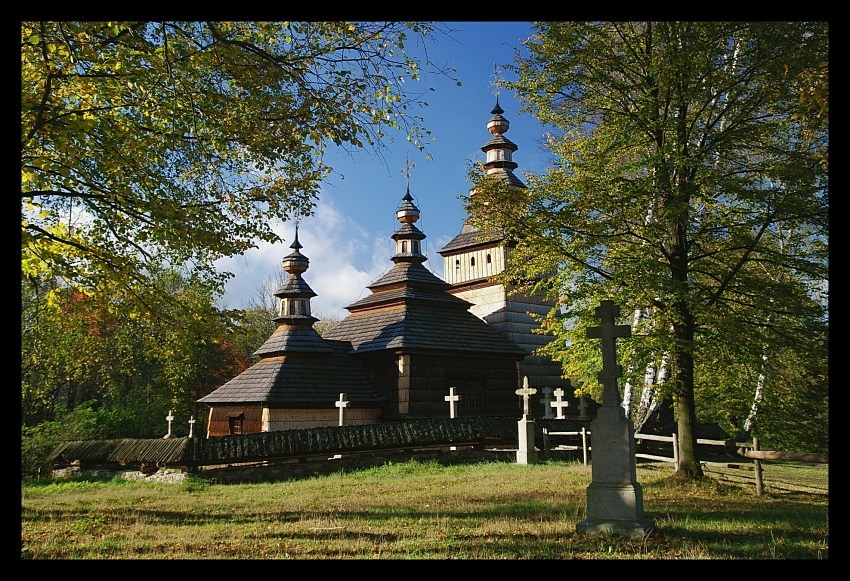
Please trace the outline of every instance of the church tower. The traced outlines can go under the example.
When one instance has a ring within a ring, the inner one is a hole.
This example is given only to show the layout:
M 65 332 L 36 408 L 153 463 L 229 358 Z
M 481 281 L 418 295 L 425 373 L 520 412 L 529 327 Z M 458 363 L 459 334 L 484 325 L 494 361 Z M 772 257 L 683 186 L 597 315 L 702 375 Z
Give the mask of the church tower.
M 537 296 L 509 295 L 510 288 L 493 280 L 494 276 L 503 271 L 510 262 L 511 243 L 499 232 L 481 232 L 466 221 L 458 235 L 439 251 L 443 258 L 445 279 L 451 286 L 452 294 L 473 304 L 470 311 L 524 349 L 528 355 L 520 364 L 520 375 L 528 377 L 529 385 L 538 389 L 538 395 L 543 387 L 563 388 L 570 402 L 570 412 L 575 412 L 578 401 L 573 399 L 573 390 L 568 380 L 561 378 L 561 366 L 549 358 L 530 355 L 534 350 L 548 343 L 552 338 L 531 332 L 538 325 L 529 313 L 546 314 L 554 305 Z M 504 116 L 497 97 L 487 128 L 493 137 L 481 148 L 487 157 L 484 166 L 488 174 L 501 178 L 520 195 L 527 186 L 513 172 L 518 166 L 512 157 L 519 147 L 504 135 L 509 129 L 510 123 Z M 535 416 L 541 410 L 535 409 Z

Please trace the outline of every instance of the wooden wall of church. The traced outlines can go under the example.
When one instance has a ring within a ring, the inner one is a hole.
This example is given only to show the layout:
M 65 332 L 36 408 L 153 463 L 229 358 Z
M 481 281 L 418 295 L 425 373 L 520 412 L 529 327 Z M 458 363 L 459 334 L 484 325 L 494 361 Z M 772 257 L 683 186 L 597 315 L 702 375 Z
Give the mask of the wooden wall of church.
M 210 408 L 207 425 L 207 437 L 213 437 L 254 433 L 262 431 L 262 407 L 258 405 L 239 405 L 235 406 L 216 406 Z
M 518 410 L 518 397 L 514 391 L 520 387 L 516 361 L 505 358 L 425 355 L 413 354 L 411 360 L 410 414 L 414 416 L 435 417 L 450 417 L 450 407 L 445 398 L 449 393 L 449 388 L 454 386 L 461 397 L 456 409 L 456 418 L 483 415 L 514 415 Z

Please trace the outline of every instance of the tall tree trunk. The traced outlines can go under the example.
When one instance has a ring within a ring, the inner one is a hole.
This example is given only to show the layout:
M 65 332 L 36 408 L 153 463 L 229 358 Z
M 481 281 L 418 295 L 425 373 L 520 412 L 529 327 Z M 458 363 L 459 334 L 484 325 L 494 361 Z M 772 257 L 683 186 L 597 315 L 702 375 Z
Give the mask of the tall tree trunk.
M 765 374 L 769 357 L 769 343 L 763 343 L 762 348 L 762 359 L 761 366 L 757 381 L 752 403 L 747 417 L 743 424 L 741 432 L 735 437 L 739 441 L 749 439 L 755 427 L 755 423 L 763 396 L 763 391 L 766 378 Z M 793 229 L 788 229 L 783 236 L 778 236 L 780 251 L 784 252 L 790 242 L 793 233 Z M 770 325 L 772 317 L 769 314 L 766 320 L 766 325 Z M 776 280 L 781 281 L 783 277 L 781 274 Z
M 662 356 L 660 370 L 654 362 L 649 364 L 646 369 L 644 380 L 644 387 L 641 394 L 641 398 L 638 407 L 635 412 L 635 433 L 642 432 L 645 425 L 652 420 L 654 416 L 659 410 L 663 400 L 658 394 L 658 390 L 656 386 L 660 387 L 669 379 L 668 357 L 666 353 Z M 666 424 L 666 418 L 661 418 L 660 425 Z
M 763 390 L 765 381 L 764 368 L 764 364 L 767 360 L 767 356 L 766 352 L 763 356 L 763 361 L 762 372 L 759 373 L 757 380 L 756 388 L 748 417 L 746 419 L 743 426 L 743 433 L 747 438 L 752 432 L 755 425 L 755 421 L 763 395 Z
M 704 474 L 697 455 L 697 447 L 696 420 L 694 390 L 694 371 L 693 348 L 694 326 L 693 318 L 685 304 L 681 302 L 678 306 L 681 322 L 674 323 L 674 334 L 676 338 L 675 358 L 674 387 L 678 432 L 679 452 L 679 459 L 676 476 L 692 480 L 702 478 Z

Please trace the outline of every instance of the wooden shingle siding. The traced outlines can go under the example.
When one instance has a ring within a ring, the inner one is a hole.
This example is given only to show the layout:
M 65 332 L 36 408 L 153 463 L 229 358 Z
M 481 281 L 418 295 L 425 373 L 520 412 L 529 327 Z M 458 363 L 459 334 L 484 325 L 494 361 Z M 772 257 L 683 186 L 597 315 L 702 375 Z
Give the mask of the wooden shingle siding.
M 349 426 L 289 430 L 213 438 L 135 439 L 64 442 L 52 452 L 49 459 L 56 466 L 66 466 L 78 460 L 82 466 L 105 465 L 127 466 L 145 464 L 167 467 L 198 467 L 234 463 L 279 460 L 353 452 L 406 449 L 429 446 L 515 444 L 517 437 L 517 421 L 515 417 L 471 417 L 473 418 L 437 419 Z M 589 427 L 589 421 L 573 420 L 540 420 L 536 421 L 537 438 L 541 441 L 543 427 L 551 431 L 580 431 L 582 427 Z
M 339 413 L 338 408 L 324 410 L 308 409 L 304 410 L 290 409 L 270 409 L 268 425 L 266 431 L 301 429 L 313 427 L 329 427 L 338 426 L 339 420 Z M 347 408 L 345 418 L 345 425 L 357 425 L 376 422 L 381 410 L 374 408 L 363 409 L 355 408 Z

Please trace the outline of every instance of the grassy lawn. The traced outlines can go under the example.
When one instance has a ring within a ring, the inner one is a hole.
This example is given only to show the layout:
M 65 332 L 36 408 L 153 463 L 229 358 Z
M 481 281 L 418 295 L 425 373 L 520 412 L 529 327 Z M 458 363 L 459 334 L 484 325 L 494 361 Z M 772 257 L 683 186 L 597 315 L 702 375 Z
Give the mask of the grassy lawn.
M 427 559 L 600 559 L 828 560 L 829 532 L 827 465 L 805 466 L 793 469 L 824 492 L 770 489 L 758 497 L 753 486 L 711 476 L 698 483 L 683 483 L 670 478 L 671 466 L 653 463 L 638 464 L 638 481 L 643 489 L 645 515 L 655 521 L 656 530 L 642 539 L 576 534 L 576 524 L 586 517 L 586 490 L 591 481 L 591 468 L 575 462 L 551 461 L 530 465 L 496 462 L 443 466 L 432 461 L 391 464 L 368 470 L 273 483 L 228 485 L 212 484 L 191 477 L 178 484 L 122 480 L 39 483 L 22 484 L 21 559 Z

